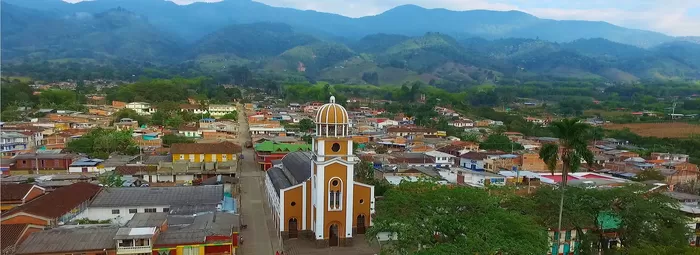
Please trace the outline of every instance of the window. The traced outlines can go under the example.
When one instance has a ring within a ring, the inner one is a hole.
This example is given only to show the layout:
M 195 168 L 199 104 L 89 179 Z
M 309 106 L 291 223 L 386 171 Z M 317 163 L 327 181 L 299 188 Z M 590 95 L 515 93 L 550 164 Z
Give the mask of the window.
M 194 161 L 195 157 L 193 154 L 190 154 L 189 156 L 189 160 L 192 161 Z
M 360 204 L 364 204 L 364 200 L 362 199 L 360 199 L 359 202 Z
M 112 214 L 120 214 L 120 210 L 116 209 L 113 209 L 112 212 Z
M 328 210 L 331 211 L 335 211 L 342 210 L 342 195 L 342 180 L 338 178 L 333 178 L 329 181 L 328 186 L 329 193 L 328 196 Z
M 147 208 L 143 211 L 146 213 L 153 213 L 157 212 L 156 208 Z
M 205 158 L 204 154 L 200 154 L 199 157 L 200 161 L 202 161 L 203 162 Z
M 222 154 L 222 161 L 225 162 L 227 161 L 227 154 Z
M 162 208 L 163 212 L 169 212 L 169 208 L 163 208 L 163 210 Z
M 129 209 L 129 213 L 132 214 L 133 214 L 137 213 L 137 209 Z
M 291 202 L 291 204 L 290 204 L 292 207 L 296 205 L 296 202 Z
M 179 159 L 182 160 L 184 160 L 184 155 L 180 155 Z
M 341 148 L 340 144 L 338 143 L 334 143 L 331 148 L 332 151 L 335 152 L 339 152 Z

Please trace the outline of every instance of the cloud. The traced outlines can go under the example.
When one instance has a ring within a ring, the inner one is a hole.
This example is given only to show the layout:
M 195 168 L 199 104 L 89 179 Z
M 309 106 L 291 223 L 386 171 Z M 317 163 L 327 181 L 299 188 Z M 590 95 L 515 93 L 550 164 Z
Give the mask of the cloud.
M 379 14 L 394 7 L 407 4 L 413 4 L 428 8 L 444 8 L 452 10 L 472 10 L 477 9 L 500 10 L 517 10 L 529 13 L 542 18 L 562 20 L 580 20 L 603 21 L 625 27 L 650 30 L 677 36 L 684 36 L 689 35 L 700 36 L 700 1 L 694 0 L 354 0 L 350 1 L 344 0 L 255 0 L 272 6 L 293 8 L 307 10 L 335 13 L 351 17 L 359 17 Z M 170 0 L 181 5 L 197 2 L 218 2 L 223 0 Z M 63 0 L 69 2 L 78 2 L 82 0 Z

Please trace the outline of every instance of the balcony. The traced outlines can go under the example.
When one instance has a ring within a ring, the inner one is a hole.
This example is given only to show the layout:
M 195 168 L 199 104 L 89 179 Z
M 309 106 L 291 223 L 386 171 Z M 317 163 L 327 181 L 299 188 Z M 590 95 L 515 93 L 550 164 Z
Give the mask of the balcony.
M 127 246 L 125 247 L 117 247 L 117 251 L 116 254 L 131 254 L 148 253 L 152 253 L 152 247 L 150 246 Z

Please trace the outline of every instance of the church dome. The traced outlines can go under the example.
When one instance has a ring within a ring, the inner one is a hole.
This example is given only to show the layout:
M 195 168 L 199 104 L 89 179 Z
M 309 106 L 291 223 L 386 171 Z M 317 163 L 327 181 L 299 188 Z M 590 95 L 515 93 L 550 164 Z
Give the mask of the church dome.
M 331 95 L 330 99 L 330 103 L 325 104 L 320 107 L 316 115 L 315 120 L 316 124 L 326 124 L 330 125 L 335 124 L 349 124 L 349 117 L 346 109 L 342 106 L 336 103 L 335 102 L 335 97 Z

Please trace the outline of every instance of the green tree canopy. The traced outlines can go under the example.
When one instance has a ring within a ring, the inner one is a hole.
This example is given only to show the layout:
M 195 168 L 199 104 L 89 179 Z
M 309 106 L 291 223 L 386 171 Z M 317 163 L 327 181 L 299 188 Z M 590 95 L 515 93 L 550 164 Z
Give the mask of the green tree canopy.
M 486 140 L 481 143 L 479 148 L 487 150 L 498 150 L 506 152 L 512 152 L 512 151 L 524 149 L 524 148 L 521 144 L 513 142 L 506 136 L 501 134 L 493 134 L 488 136 Z
M 377 215 L 367 237 L 371 239 L 381 232 L 395 233 L 397 239 L 382 247 L 387 254 L 429 254 L 433 255 L 474 254 L 494 254 L 498 253 L 515 255 L 543 254 L 547 249 L 548 243 L 546 229 L 538 224 L 531 218 L 516 211 L 510 211 L 500 207 L 498 198 L 491 196 L 483 189 L 460 186 L 448 186 L 421 181 L 419 182 L 404 182 L 386 192 L 383 199 L 377 202 Z
M 639 182 L 653 180 L 660 181 L 664 181 L 666 180 L 666 176 L 665 176 L 657 169 L 649 169 L 642 171 L 635 176 L 634 180 Z
M 162 137 L 163 146 L 164 145 L 165 147 L 169 147 L 173 144 L 178 143 L 194 143 L 194 140 L 190 138 L 173 134 L 167 134 Z
M 306 118 L 301 120 L 300 121 L 298 125 L 300 130 L 304 132 L 307 132 L 315 128 L 313 127 L 315 126 L 312 120 Z
M 115 153 L 130 155 L 135 155 L 139 153 L 140 149 L 132 138 L 132 133 L 128 130 L 121 131 L 98 128 L 92 130 L 79 138 L 71 141 L 66 145 L 66 149 L 72 152 L 83 153 L 87 154 L 91 157 L 104 159 L 108 158 L 110 154 Z

